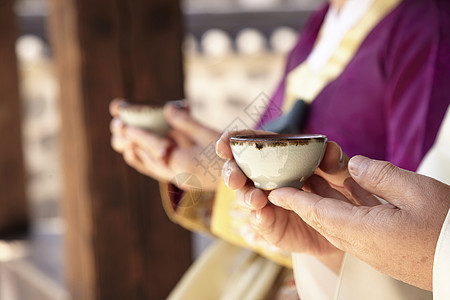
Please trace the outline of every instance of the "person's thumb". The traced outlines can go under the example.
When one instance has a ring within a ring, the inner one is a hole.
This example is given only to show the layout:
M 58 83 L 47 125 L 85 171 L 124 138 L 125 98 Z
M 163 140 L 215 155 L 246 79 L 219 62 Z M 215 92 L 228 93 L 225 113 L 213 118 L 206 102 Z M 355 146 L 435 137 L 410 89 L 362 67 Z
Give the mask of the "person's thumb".
M 416 193 L 417 181 L 417 174 L 399 168 L 389 162 L 370 159 L 363 156 L 355 156 L 350 159 L 348 167 L 351 175 L 356 182 L 364 189 L 382 198 L 390 203 L 399 207 L 405 204 L 410 204 L 408 200 L 412 194 Z
M 216 132 L 206 127 L 191 117 L 188 110 L 183 108 L 176 107 L 175 105 L 169 103 L 165 105 L 164 110 L 165 117 L 171 126 L 176 130 L 184 134 L 192 140 L 206 147 L 209 142 L 214 141 L 219 137 Z

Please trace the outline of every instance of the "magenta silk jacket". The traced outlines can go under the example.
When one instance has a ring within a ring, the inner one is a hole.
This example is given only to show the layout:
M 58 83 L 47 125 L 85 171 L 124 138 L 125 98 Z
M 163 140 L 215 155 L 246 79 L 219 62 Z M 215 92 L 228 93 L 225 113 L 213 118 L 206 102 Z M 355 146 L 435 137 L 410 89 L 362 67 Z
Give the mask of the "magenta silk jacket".
M 389 161 L 400 167 L 414 171 L 435 140 L 436 135 L 450 101 L 450 0 L 404 0 L 391 12 L 370 32 L 340 76 L 326 86 L 318 95 L 309 108 L 303 132 L 326 134 L 329 139 L 338 143 L 349 156 L 360 154 L 371 158 Z M 327 11 L 328 4 L 311 17 L 301 33 L 300 38 L 288 58 L 284 76 L 279 85 L 266 112 L 259 123 L 259 128 L 272 118 L 270 111 L 282 106 L 286 75 L 307 58 L 312 49 Z

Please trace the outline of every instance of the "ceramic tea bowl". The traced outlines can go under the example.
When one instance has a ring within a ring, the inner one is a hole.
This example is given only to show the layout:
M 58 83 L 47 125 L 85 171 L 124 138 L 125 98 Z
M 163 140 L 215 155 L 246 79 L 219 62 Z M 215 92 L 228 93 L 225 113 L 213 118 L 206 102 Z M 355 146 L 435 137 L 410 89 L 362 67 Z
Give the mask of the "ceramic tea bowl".
M 247 177 L 251 179 L 256 187 L 266 190 L 270 190 L 282 187 L 290 187 L 301 188 L 307 178 L 311 176 L 322 160 L 326 148 L 327 136 L 315 134 L 309 135 L 300 135 L 284 134 L 282 135 L 243 135 L 230 137 L 230 145 L 236 162 Z
M 166 136 L 170 129 L 170 125 L 166 120 L 163 113 L 163 106 L 153 106 L 145 104 L 132 104 L 128 102 L 124 102 L 119 108 L 119 117 L 126 125 L 131 126 L 139 127 L 162 136 Z

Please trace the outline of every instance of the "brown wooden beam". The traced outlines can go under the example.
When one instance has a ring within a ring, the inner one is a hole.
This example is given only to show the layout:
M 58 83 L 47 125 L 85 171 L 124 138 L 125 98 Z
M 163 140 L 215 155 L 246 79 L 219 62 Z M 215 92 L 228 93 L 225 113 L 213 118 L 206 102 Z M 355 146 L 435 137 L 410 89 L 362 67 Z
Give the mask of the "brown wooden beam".
M 108 103 L 114 97 L 125 97 L 141 102 L 160 103 L 182 97 L 181 15 L 178 0 L 52 0 L 50 30 L 53 50 L 55 54 L 61 86 L 61 96 L 63 151 L 65 178 L 64 210 L 68 228 L 66 237 L 68 285 L 73 299 L 164 299 L 191 262 L 190 234 L 168 220 L 161 206 L 157 183 L 139 174 L 125 165 L 121 157 L 111 150 L 110 143 Z
M 13 0 L 4 0 L 0 2 L 0 136 L 2 141 L 0 147 L 0 238 L 18 230 L 26 228 L 28 221 L 28 208 L 25 193 L 25 175 L 23 161 L 22 139 L 21 126 L 22 117 L 18 86 L 18 79 L 17 64 L 15 52 L 15 43 L 18 32 L 16 21 L 16 17 L 13 11 Z

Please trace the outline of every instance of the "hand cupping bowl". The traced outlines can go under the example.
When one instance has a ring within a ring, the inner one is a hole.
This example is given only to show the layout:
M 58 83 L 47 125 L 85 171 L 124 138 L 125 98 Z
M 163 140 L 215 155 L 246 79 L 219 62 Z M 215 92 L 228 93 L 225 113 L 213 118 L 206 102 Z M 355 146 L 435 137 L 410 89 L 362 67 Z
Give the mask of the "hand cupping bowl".
M 119 117 L 126 125 L 138 127 L 144 129 L 162 136 L 166 136 L 170 129 L 170 125 L 166 120 L 164 116 L 163 110 L 163 106 L 154 106 L 143 104 L 133 104 L 127 103 L 120 106 L 119 111 Z
M 270 190 L 282 187 L 290 187 L 301 188 L 307 178 L 311 176 L 319 165 L 323 157 L 326 148 L 327 136 L 315 134 L 309 135 L 297 135 L 285 134 L 283 135 L 244 135 L 230 137 L 230 144 L 233 155 L 236 162 L 245 175 L 254 182 L 255 187 L 266 190 Z

